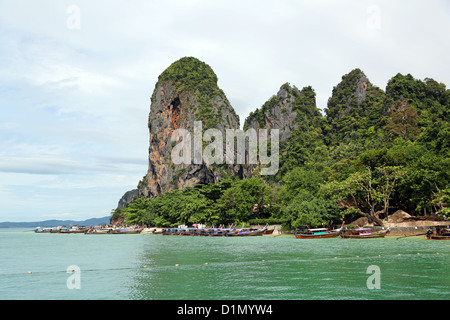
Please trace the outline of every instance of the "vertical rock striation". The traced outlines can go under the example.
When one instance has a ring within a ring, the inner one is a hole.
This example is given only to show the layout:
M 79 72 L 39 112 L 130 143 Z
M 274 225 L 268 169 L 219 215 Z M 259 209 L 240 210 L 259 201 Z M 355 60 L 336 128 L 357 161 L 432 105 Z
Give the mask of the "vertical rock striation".
M 300 90 L 294 86 L 292 88 L 289 83 L 283 84 L 277 94 L 273 96 L 260 108 L 250 114 L 245 121 L 244 126 L 244 130 L 253 129 L 257 130 L 262 129 L 278 129 L 280 142 L 280 157 L 283 157 L 283 150 L 289 142 L 290 138 L 299 132 L 313 130 L 320 127 L 321 117 L 320 111 L 316 106 L 315 93 L 311 87 L 306 87 Z M 244 171 L 244 177 L 251 177 L 253 171 L 259 167 L 259 165 L 246 165 Z M 279 160 L 283 163 L 283 158 Z
M 154 198 L 165 192 L 199 184 L 216 183 L 225 176 L 239 173 L 239 167 L 230 165 L 208 165 L 204 162 L 200 164 L 175 164 L 171 158 L 172 150 L 177 143 L 171 140 L 173 132 L 177 129 L 185 129 L 194 134 L 194 121 L 201 121 L 203 132 L 211 128 L 220 130 L 225 138 L 225 129 L 239 129 L 239 118 L 223 92 L 217 85 L 217 77 L 212 69 L 206 64 L 194 58 L 186 57 L 175 62 L 160 75 L 151 98 L 151 104 L 148 124 L 150 135 L 149 160 L 148 172 L 139 185 L 140 196 Z
M 333 88 L 332 95 L 329 99 L 327 107 L 325 110 L 329 127 L 327 133 L 330 144 L 336 144 L 351 133 L 359 132 L 362 136 L 371 126 L 379 126 L 380 120 L 386 111 L 385 101 L 386 97 L 384 92 L 379 88 L 373 85 L 366 76 L 360 69 L 353 69 L 350 73 L 343 76 L 341 82 Z

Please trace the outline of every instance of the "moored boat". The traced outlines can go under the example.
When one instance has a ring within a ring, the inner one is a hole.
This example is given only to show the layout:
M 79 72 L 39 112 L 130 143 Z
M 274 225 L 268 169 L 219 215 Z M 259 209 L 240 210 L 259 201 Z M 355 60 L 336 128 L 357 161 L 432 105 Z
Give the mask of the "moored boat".
M 198 229 L 195 228 L 184 228 L 186 229 L 181 229 L 180 231 L 180 235 L 185 236 L 191 236 L 195 235 L 195 231 Z
M 305 226 L 306 227 L 301 228 L 297 228 L 294 234 L 297 239 L 312 239 L 327 238 L 331 238 L 338 237 L 341 233 L 343 229 L 345 223 L 344 221 L 340 229 L 330 230 L 326 228 L 317 228 L 311 229 Z
M 137 234 L 141 233 L 143 229 L 141 228 L 128 227 L 124 228 L 112 229 L 110 233 L 113 234 Z
M 144 228 L 141 232 L 141 234 L 162 234 L 162 232 L 163 228 L 149 227 Z
M 59 226 L 57 227 L 51 228 L 50 233 L 60 233 L 60 229 L 64 227 Z
M 166 229 L 162 229 L 161 234 L 164 235 L 179 235 L 180 233 L 179 234 L 180 229 L 176 228 L 164 228 Z
M 449 228 L 441 227 L 436 227 L 436 233 L 433 233 L 433 231 L 431 229 L 427 231 L 427 232 L 426 236 L 428 240 L 450 240 L 450 230 Z
M 207 234 L 209 236 L 226 236 L 230 231 L 231 233 L 231 229 L 227 228 L 213 228 L 209 230 Z
M 341 238 L 346 239 L 360 239 L 379 238 L 384 238 L 388 232 L 390 230 L 385 230 L 375 231 L 374 232 L 372 228 L 360 228 L 356 229 L 348 229 L 343 231 L 341 235 Z
M 161 228 L 154 228 L 154 230 L 150 233 L 155 234 L 162 234 L 163 232 Z
M 64 227 L 59 230 L 59 233 L 68 234 L 83 233 L 88 229 L 84 227 L 75 226 L 70 228 Z
M 36 233 L 51 233 L 51 231 L 55 228 L 48 228 L 38 227 L 33 231 Z
M 264 233 L 266 229 L 250 228 L 242 228 L 238 229 L 235 229 L 231 230 L 224 234 L 228 237 L 243 236 L 262 236 Z
M 83 233 L 86 234 L 92 235 L 95 234 L 97 235 L 102 234 L 107 234 L 111 233 L 112 228 L 91 228 L 87 230 Z

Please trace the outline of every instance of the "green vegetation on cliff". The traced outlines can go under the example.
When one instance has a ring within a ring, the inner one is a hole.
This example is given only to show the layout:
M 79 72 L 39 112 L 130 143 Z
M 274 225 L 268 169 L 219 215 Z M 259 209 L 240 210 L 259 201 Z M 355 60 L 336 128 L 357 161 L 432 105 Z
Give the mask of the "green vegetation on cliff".
M 361 70 L 356 69 L 343 77 L 341 82 L 334 88 L 324 116 L 315 112 L 314 91 L 309 87 L 289 93 L 294 95 L 299 126 L 290 133 L 289 139 L 281 144 L 279 174 L 271 177 L 255 176 L 246 180 L 224 180 L 215 184 L 203 185 L 170 192 L 154 199 L 138 199 L 116 214 L 124 215 L 128 223 L 142 223 L 160 226 L 173 226 L 178 224 L 205 223 L 209 224 L 278 222 L 290 228 L 305 224 L 318 225 L 332 222 L 338 223 L 343 219 L 350 221 L 364 215 L 375 222 L 400 209 L 413 215 L 444 214 L 449 215 L 450 193 L 450 92 L 445 85 L 432 79 L 418 80 L 411 76 L 398 74 L 389 81 L 385 91 L 372 85 Z M 275 95 L 260 109 L 249 116 L 264 128 L 267 112 L 278 106 L 279 101 Z
M 368 133 L 368 129 L 372 127 L 376 129 L 381 126 L 380 121 L 387 109 L 385 93 L 377 87 L 372 85 L 360 69 L 356 69 L 342 77 L 342 81 L 334 88 L 325 111 L 328 124 L 326 129 L 327 133 L 326 137 L 328 144 L 332 144 L 336 145 L 340 144 L 349 133 L 357 133 L 358 135 L 366 137 Z
M 204 62 L 192 57 L 184 57 L 170 65 L 159 77 L 157 81 L 169 81 L 173 83 L 181 93 L 186 92 L 190 92 L 194 93 L 197 91 L 201 94 L 213 97 L 217 95 L 222 95 L 223 93 L 217 86 L 218 79 L 212 68 Z
M 216 128 L 220 118 L 222 118 L 221 109 L 226 109 L 232 114 L 233 118 L 239 118 L 231 106 L 224 93 L 218 86 L 218 77 L 209 65 L 193 57 L 183 57 L 170 65 L 166 70 L 164 70 L 158 78 L 158 84 L 167 82 L 173 85 L 178 95 L 187 95 L 191 98 L 187 101 L 182 101 L 190 106 L 195 113 L 196 119 L 203 122 L 203 129 L 204 131 L 210 128 Z M 221 98 L 220 106 L 215 106 L 217 97 Z M 228 126 L 232 127 L 231 122 Z

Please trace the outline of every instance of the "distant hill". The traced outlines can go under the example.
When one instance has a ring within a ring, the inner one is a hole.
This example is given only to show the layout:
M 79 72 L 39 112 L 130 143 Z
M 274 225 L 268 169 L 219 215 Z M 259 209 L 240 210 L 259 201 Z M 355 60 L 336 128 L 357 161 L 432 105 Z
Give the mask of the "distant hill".
M 0 228 L 34 228 L 39 226 L 42 227 L 50 227 L 75 225 L 88 226 L 108 224 L 110 220 L 110 216 L 99 218 L 93 218 L 82 221 L 66 220 L 49 220 L 37 222 L 0 222 Z

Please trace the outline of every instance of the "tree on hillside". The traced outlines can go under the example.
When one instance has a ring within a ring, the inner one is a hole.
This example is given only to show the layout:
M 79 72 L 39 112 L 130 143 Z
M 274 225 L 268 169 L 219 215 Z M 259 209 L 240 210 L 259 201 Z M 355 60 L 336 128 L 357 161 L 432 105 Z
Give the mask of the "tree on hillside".
M 334 195 L 338 202 L 343 206 L 356 208 L 360 212 L 369 211 L 366 214 L 370 221 L 380 225 L 381 214 L 387 215 L 391 195 L 399 179 L 403 177 L 406 173 L 405 168 L 390 166 L 381 166 L 374 169 L 367 167 L 366 170 L 355 172 L 342 182 L 332 181 L 323 186 L 322 190 L 325 194 Z M 349 211 L 353 212 L 354 208 Z
M 377 169 L 380 175 L 379 184 L 377 191 L 377 196 L 381 199 L 384 206 L 383 212 L 386 218 L 387 216 L 388 218 L 389 203 L 391 195 L 398 180 L 402 178 L 406 173 L 406 169 L 396 166 L 387 166 L 383 167 L 378 167 Z
M 418 126 L 418 119 L 419 117 L 416 111 L 411 106 L 408 100 L 403 100 L 395 103 L 392 109 L 388 115 L 388 121 L 385 127 L 386 131 L 394 136 L 400 136 L 406 141 L 415 139 L 420 133 L 420 130 Z
M 296 196 L 282 211 L 284 219 L 288 223 L 290 227 L 295 228 L 302 226 L 300 225 L 318 226 L 326 224 L 329 224 L 334 221 L 338 221 L 340 217 L 340 212 L 337 204 L 333 201 L 318 197 L 305 190 L 301 190 Z

